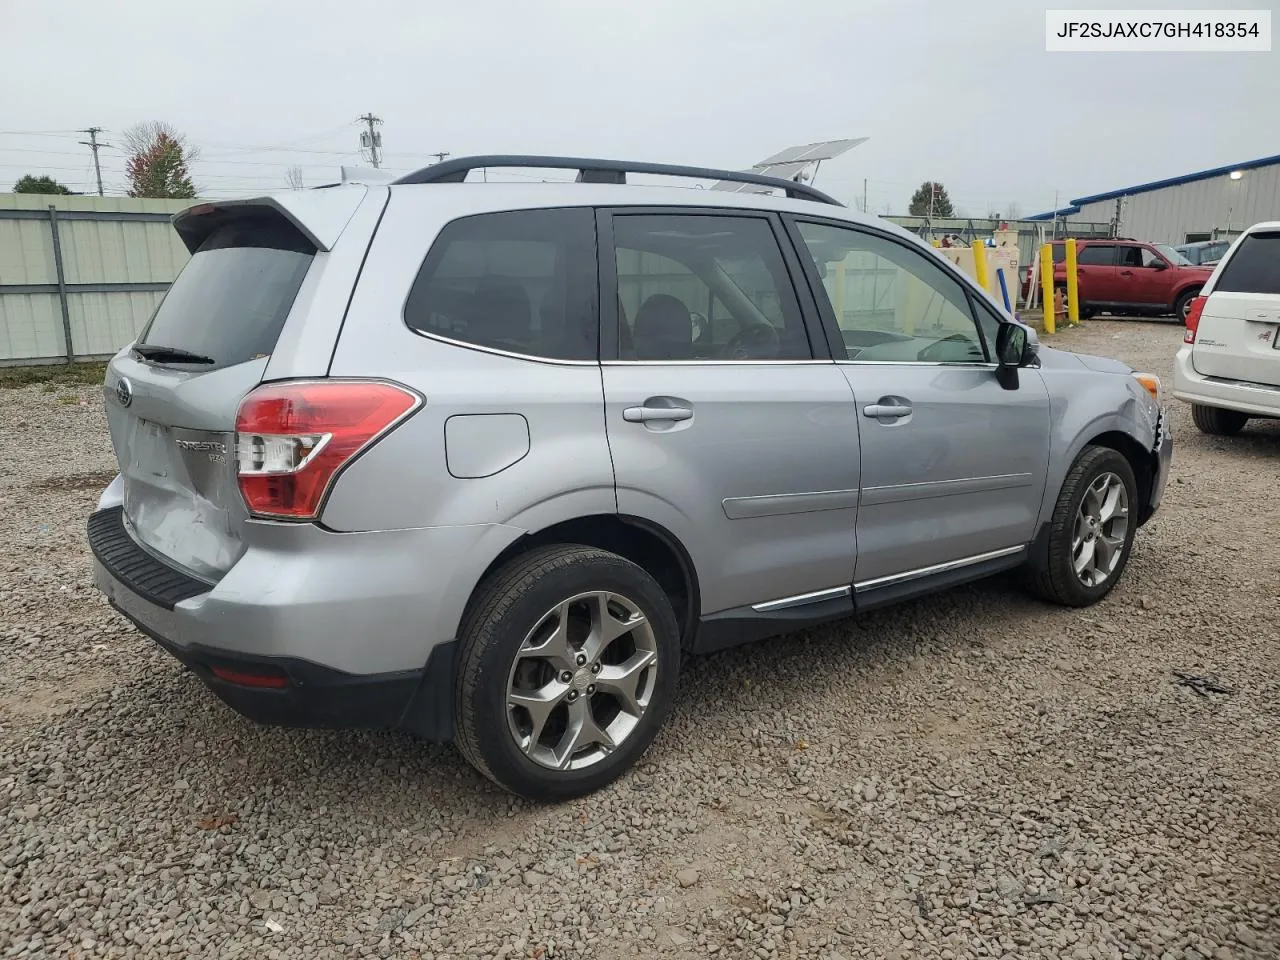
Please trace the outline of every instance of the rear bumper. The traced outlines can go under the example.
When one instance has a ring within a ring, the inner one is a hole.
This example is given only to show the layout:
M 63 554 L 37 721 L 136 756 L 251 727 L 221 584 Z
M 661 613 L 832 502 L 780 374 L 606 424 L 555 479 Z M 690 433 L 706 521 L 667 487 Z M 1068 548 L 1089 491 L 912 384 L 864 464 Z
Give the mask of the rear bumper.
M 1172 394 L 1178 399 L 1189 403 L 1236 411 L 1254 416 L 1280 417 L 1280 387 L 1203 376 L 1196 371 L 1192 362 L 1192 346 L 1185 345 L 1178 350 L 1175 360 Z
M 226 703 L 256 722 L 292 726 L 403 728 L 434 740 L 448 740 L 452 733 L 455 619 L 441 608 L 471 590 L 458 591 L 457 579 L 471 577 L 468 561 L 488 527 L 436 528 L 360 534 L 334 534 L 313 525 L 263 525 L 251 531 L 244 554 L 217 584 L 197 579 L 147 552 L 133 537 L 118 505 L 96 511 L 87 524 L 96 584 L 118 611 L 195 673 Z M 244 676 L 249 682 L 228 682 L 227 672 Z M 280 684 L 278 688 L 260 686 L 264 675 Z
M 358 676 L 299 659 L 279 657 L 254 657 L 196 645 L 180 646 L 153 631 L 113 603 L 113 607 L 199 678 L 219 699 L 252 722 L 273 726 L 342 729 L 406 729 L 431 740 L 446 742 L 452 738 L 452 680 L 456 643 L 452 641 L 435 647 L 424 670 Z M 274 687 L 258 686 L 264 681 L 282 684 Z M 224 679 L 228 674 L 239 680 Z

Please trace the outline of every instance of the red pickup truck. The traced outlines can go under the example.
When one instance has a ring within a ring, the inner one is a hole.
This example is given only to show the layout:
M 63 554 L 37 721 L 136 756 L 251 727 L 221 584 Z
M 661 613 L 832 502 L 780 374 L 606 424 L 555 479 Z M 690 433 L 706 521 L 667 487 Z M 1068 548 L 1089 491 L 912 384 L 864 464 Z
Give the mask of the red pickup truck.
M 1169 245 L 1122 238 L 1077 240 L 1077 274 L 1081 317 L 1089 317 L 1102 312 L 1137 315 L 1174 315 L 1184 323 L 1191 302 L 1212 273 L 1214 268 L 1193 265 Z M 1066 291 L 1065 241 L 1052 242 L 1054 265 L 1054 287 Z M 1028 276 L 1029 283 L 1039 279 Z

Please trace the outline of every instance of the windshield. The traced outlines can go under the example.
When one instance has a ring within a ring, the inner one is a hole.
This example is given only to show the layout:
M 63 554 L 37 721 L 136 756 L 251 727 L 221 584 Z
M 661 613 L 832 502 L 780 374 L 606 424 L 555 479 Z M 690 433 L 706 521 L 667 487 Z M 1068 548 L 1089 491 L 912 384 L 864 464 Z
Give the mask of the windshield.
M 1176 265 L 1192 265 L 1190 261 L 1173 247 L 1166 244 L 1157 243 L 1152 245 L 1172 263 Z

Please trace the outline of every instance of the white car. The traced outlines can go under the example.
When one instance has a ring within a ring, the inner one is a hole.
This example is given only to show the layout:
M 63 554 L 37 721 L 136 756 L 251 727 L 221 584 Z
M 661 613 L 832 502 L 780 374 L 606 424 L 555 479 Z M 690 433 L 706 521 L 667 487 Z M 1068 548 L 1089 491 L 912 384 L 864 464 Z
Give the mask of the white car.
M 1280 418 L 1280 221 L 1256 223 L 1235 240 L 1188 311 L 1183 345 L 1177 353 L 1173 381 L 1173 396 L 1191 404 L 1194 423 L 1203 432 L 1216 435 L 1233 435 L 1239 432 L 1250 418 Z

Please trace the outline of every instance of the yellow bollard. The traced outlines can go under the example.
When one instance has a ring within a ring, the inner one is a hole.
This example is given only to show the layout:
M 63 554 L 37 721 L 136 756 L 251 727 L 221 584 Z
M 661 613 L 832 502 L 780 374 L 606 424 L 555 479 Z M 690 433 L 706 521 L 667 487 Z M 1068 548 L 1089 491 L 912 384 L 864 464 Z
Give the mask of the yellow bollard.
M 930 242 L 934 248 L 941 248 L 941 243 L 939 239 L 935 239 Z
M 1078 325 L 1080 317 L 1079 312 L 1077 266 L 1077 247 L 1075 238 L 1067 238 L 1065 243 L 1066 288 L 1067 296 L 1067 315 L 1069 322 L 1072 326 Z
M 988 265 L 985 252 L 986 248 L 984 242 L 980 240 L 974 240 L 971 244 L 974 256 L 975 278 L 978 284 L 987 292 L 991 293 Z
M 1052 245 L 1047 243 L 1042 245 L 1040 257 L 1042 300 L 1044 315 L 1045 333 L 1052 334 L 1056 332 L 1055 304 L 1053 290 L 1053 268 Z

